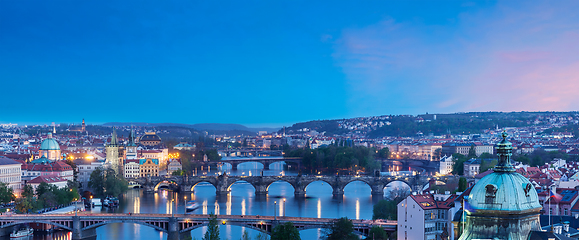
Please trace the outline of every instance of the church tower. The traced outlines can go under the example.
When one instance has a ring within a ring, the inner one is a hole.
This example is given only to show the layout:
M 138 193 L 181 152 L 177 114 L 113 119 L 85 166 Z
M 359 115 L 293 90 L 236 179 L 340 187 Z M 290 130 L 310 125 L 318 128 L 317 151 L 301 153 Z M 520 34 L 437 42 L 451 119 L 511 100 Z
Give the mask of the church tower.
M 125 148 L 125 155 L 126 159 L 137 159 L 137 146 L 135 142 L 135 135 L 133 130 L 131 127 L 131 131 L 129 137 L 129 141 Z
M 106 163 L 110 164 L 112 169 L 118 174 L 120 174 L 120 176 L 124 176 L 125 175 L 121 173 L 122 168 L 122 164 L 119 159 L 119 145 L 118 143 L 116 131 L 113 129 L 111 140 L 106 146 Z
M 85 132 L 86 130 L 85 120 L 83 118 L 82 123 L 81 133 Z

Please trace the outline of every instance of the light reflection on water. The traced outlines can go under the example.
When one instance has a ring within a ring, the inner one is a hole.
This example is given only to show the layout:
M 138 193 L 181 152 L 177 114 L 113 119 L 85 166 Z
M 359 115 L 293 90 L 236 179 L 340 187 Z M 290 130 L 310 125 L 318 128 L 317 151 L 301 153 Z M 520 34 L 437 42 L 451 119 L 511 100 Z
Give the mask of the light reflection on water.
M 354 182 L 347 185 L 342 198 L 333 198 L 330 184 L 319 181 L 309 185 L 306 190 L 306 198 L 294 198 L 294 188 L 288 183 L 279 181 L 271 185 L 267 196 L 255 196 L 255 190 L 251 184 L 244 182 L 233 184 L 229 196 L 215 196 L 215 187 L 208 183 L 201 183 L 195 186 L 193 193 L 176 193 L 162 189 L 155 193 L 146 193 L 138 189 L 129 190 L 120 200 L 120 207 L 112 210 L 105 208 L 93 208 L 93 212 L 171 213 L 171 209 L 175 208 L 175 213 L 184 213 L 187 199 L 196 201 L 202 206 L 193 211 L 194 214 L 207 214 L 212 213 L 234 215 L 264 215 L 273 216 L 275 211 L 278 216 L 287 216 L 321 218 L 337 218 L 345 216 L 352 219 L 372 219 L 372 205 L 381 199 L 371 197 L 371 188 L 362 182 Z M 122 223 L 114 223 L 97 228 L 97 239 L 167 239 L 167 234 L 148 227 L 136 224 Z M 253 239 L 257 235 L 258 231 L 238 226 L 220 225 L 221 239 L 240 240 L 243 231 L 247 231 Z M 317 229 L 301 230 L 302 239 L 317 239 L 323 234 L 323 230 Z M 58 239 L 69 240 L 71 235 L 67 232 L 58 232 L 51 235 L 35 236 L 34 239 Z M 241 169 L 248 164 L 239 165 L 239 171 L 229 170 L 228 174 L 233 175 L 244 172 L 260 173 L 261 169 Z M 199 239 L 203 237 L 206 227 L 202 227 L 191 231 L 192 237 Z M 272 170 L 264 170 L 264 175 L 278 175 L 280 170 L 271 165 Z M 386 188 L 400 188 L 402 184 L 393 183 Z M 286 171 L 285 175 L 296 175 L 295 172 Z M 278 205 L 276 210 L 274 204 L 275 200 Z

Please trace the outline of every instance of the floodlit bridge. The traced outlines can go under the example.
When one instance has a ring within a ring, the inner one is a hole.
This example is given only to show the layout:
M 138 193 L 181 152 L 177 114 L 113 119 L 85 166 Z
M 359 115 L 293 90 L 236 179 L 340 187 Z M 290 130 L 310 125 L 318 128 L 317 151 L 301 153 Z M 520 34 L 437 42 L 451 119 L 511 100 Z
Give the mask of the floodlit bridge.
M 225 195 L 230 193 L 232 185 L 238 182 L 246 182 L 252 185 L 255 189 L 255 195 L 262 195 L 267 194 L 270 186 L 275 182 L 288 182 L 294 189 L 294 196 L 303 198 L 306 194 L 306 189 L 308 185 L 314 182 L 321 181 L 326 183 L 331 186 L 334 196 L 342 196 L 344 193 L 344 189 L 349 183 L 357 181 L 367 184 L 371 189 L 372 195 L 384 195 L 384 189 L 390 182 L 402 182 L 406 184 L 414 191 L 421 191 L 425 185 L 432 181 L 445 183 L 458 183 L 458 178 L 454 176 L 445 176 L 437 177 L 416 175 L 410 176 L 299 176 L 229 176 L 225 174 L 217 176 L 183 176 L 161 177 L 151 177 L 132 179 L 129 181 L 136 183 L 144 188 L 145 191 L 152 192 L 156 191 L 162 187 L 169 188 L 183 192 L 187 192 L 192 191 L 197 184 L 205 182 L 215 186 L 217 195 Z
M 23 224 L 45 224 L 66 230 L 72 231 L 72 239 L 77 240 L 96 237 L 96 228 L 111 223 L 132 223 L 147 226 L 168 233 L 168 240 L 186 239 L 191 234 L 190 231 L 200 227 L 207 226 L 210 219 L 210 215 L 158 214 L 98 214 L 85 213 L 76 215 L 66 214 L 21 214 L 7 215 L 0 217 L 0 236 L 8 235 L 16 226 Z M 270 234 L 272 230 L 276 225 L 288 222 L 292 222 L 298 230 L 328 227 L 336 219 L 321 218 L 279 217 L 269 216 L 237 215 L 216 215 L 219 224 L 240 226 L 253 229 Z M 374 226 L 381 226 L 388 232 L 394 232 L 396 229 L 397 221 L 389 221 L 352 220 L 355 233 L 366 236 L 369 234 L 370 229 Z
M 241 156 L 243 157 L 221 157 L 223 158 L 217 162 L 230 164 L 232 166 L 232 170 L 237 170 L 239 164 L 243 163 L 252 162 L 257 162 L 262 164 L 264 170 L 269 170 L 272 163 L 281 162 L 292 163 L 296 165 L 299 170 L 301 167 L 302 157 L 288 157 L 278 156 L 256 157 L 251 156 L 249 157 Z

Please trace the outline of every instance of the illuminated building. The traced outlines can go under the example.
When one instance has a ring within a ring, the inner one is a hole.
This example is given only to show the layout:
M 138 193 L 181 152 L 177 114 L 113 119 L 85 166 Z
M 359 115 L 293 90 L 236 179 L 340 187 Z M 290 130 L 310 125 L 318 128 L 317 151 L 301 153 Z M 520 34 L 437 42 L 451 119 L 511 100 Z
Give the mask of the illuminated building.
M 116 131 L 113 129 L 111 140 L 106 146 L 106 164 L 109 164 L 114 171 L 118 174 L 121 173 L 122 165 L 122 163 L 119 158 L 119 145 L 118 143 Z
M 41 143 L 41 146 L 39 150 L 39 156 L 40 158 L 44 157 L 54 162 L 55 161 L 60 160 L 61 155 L 61 151 L 59 145 L 56 140 L 54 140 L 52 135 L 53 134 L 49 133 L 47 138 Z
M 22 164 L 21 163 L 11 159 L 3 157 L 0 157 L 0 182 L 6 183 L 9 187 L 16 191 L 21 190 L 21 168 Z
M 148 158 L 150 159 L 140 159 L 139 162 L 140 177 L 157 176 L 159 176 L 159 160 L 157 159 L 152 159 Z

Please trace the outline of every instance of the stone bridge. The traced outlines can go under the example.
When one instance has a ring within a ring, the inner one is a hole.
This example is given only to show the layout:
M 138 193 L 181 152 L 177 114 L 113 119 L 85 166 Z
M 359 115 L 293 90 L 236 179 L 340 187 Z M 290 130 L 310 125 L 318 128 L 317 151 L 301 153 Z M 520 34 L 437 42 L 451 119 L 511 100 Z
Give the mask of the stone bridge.
M 217 162 L 223 163 L 227 163 L 232 166 L 232 170 L 236 170 L 239 164 L 249 162 L 257 162 L 262 164 L 265 170 L 270 170 L 270 164 L 278 162 L 283 162 L 296 164 L 300 170 L 301 166 L 302 158 L 300 157 L 293 157 L 273 156 L 270 157 L 224 157 Z
M 344 193 L 344 188 L 350 183 L 356 181 L 362 182 L 368 185 L 371 189 L 372 195 L 383 195 L 385 186 L 392 182 L 402 182 L 408 185 L 414 191 L 421 191 L 425 185 L 432 181 L 448 183 L 458 183 L 458 178 L 454 176 L 448 176 L 436 177 L 415 175 L 413 176 L 381 176 L 377 177 L 371 176 L 229 176 L 225 174 L 217 176 L 184 176 L 162 177 L 151 177 L 134 179 L 130 180 L 139 184 L 143 187 L 145 191 L 152 192 L 156 191 L 161 187 L 166 187 L 183 192 L 187 192 L 192 191 L 197 184 L 205 182 L 212 184 L 216 189 L 216 195 L 225 195 L 229 193 L 233 184 L 242 181 L 251 184 L 255 189 L 255 195 L 262 195 L 267 194 L 272 183 L 281 181 L 289 183 L 294 189 L 294 195 L 297 197 L 304 197 L 309 184 L 318 181 L 322 181 L 328 184 L 332 187 L 334 196 L 342 196 Z
M 77 215 L 65 214 L 23 214 L 5 215 L 0 218 L 0 236 L 5 236 L 10 234 L 14 227 L 23 224 L 38 223 L 51 225 L 66 230 L 72 231 L 72 239 L 77 240 L 96 237 L 96 228 L 111 223 L 132 223 L 147 226 L 168 233 L 168 240 L 189 239 L 191 234 L 190 231 L 200 227 L 207 226 L 209 222 L 209 215 L 163 214 L 100 214 L 85 213 Z M 216 217 L 219 223 L 225 225 L 235 225 L 249 228 L 270 234 L 272 230 L 276 225 L 291 221 L 298 230 L 302 230 L 314 228 L 324 228 L 329 226 L 336 219 L 320 218 L 282 217 L 266 216 L 239 215 L 217 215 Z M 388 221 L 352 220 L 355 232 L 360 235 L 367 236 L 372 226 L 381 226 L 388 232 L 392 232 L 396 231 L 397 221 Z

